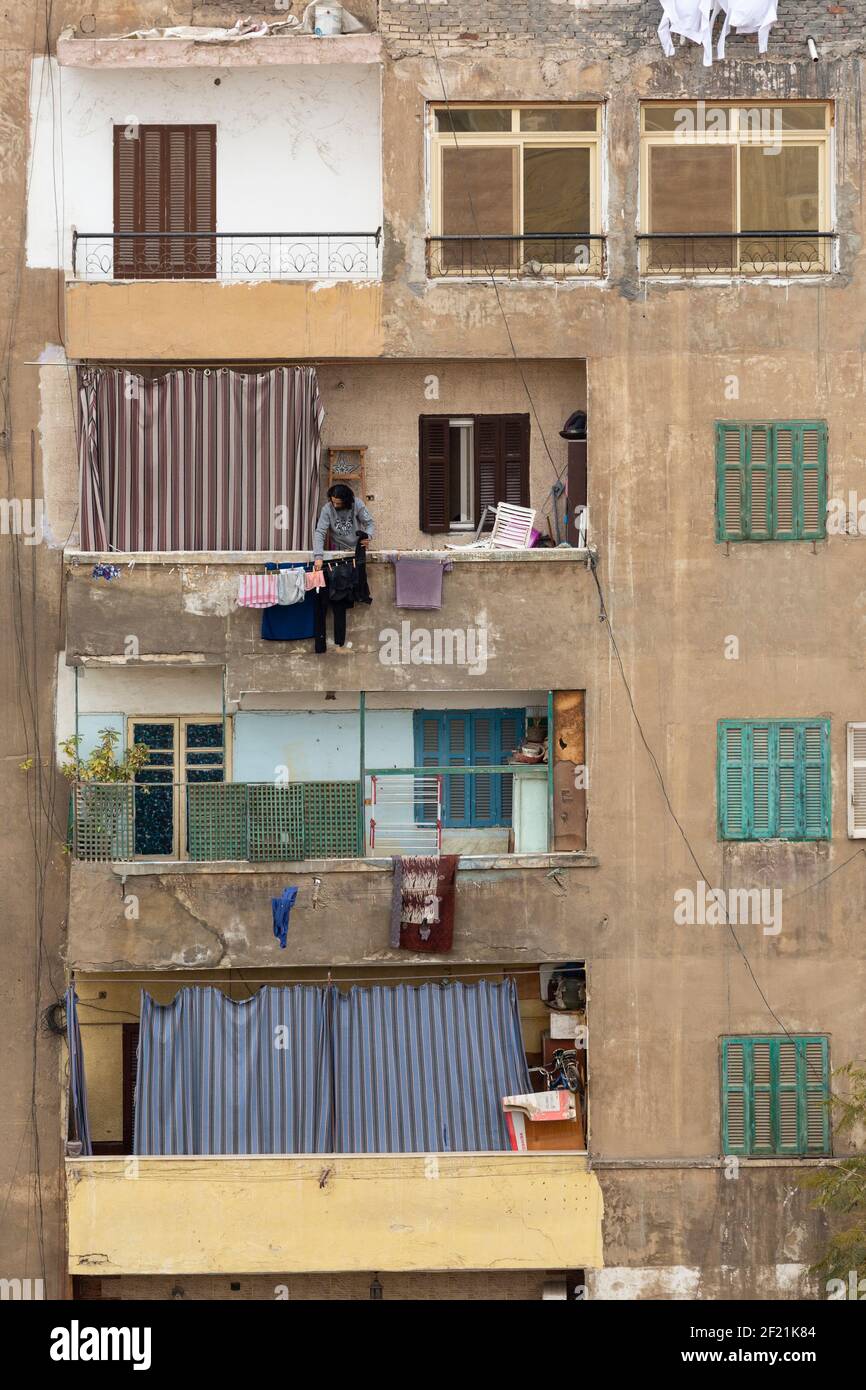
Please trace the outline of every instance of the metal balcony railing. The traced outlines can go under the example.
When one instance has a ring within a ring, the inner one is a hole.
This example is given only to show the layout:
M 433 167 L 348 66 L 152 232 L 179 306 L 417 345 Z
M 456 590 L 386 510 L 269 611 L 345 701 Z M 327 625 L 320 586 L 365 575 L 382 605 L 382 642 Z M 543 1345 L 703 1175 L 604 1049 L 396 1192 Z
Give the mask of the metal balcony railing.
M 427 269 L 429 278 L 470 278 L 493 275 L 497 278 L 528 281 L 550 279 L 562 280 L 602 278 L 605 272 L 605 236 L 581 233 L 555 234 L 533 233 L 528 235 L 432 236 L 427 238 Z
M 317 279 L 375 280 L 381 277 L 382 227 L 373 232 L 248 233 L 190 232 L 72 233 L 72 277 L 87 281 L 116 281 L 146 279 L 212 279 L 222 281 L 257 281 Z
M 782 278 L 831 272 L 836 234 L 831 232 L 766 231 L 731 233 L 668 233 L 638 234 L 642 275 L 692 278 L 736 275 Z
M 74 783 L 72 791 L 71 849 L 75 858 L 91 862 L 122 861 L 159 858 L 206 862 L 232 860 L 257 862 L 298 861 L 314 858 L 353 858 L 363 856 L 363 823 L 360 813 L 360 793 L 357 781 L 290 783 L 171 782 L 159 780 L 158 769 L 147 768 L 144 782 L 114 784 Z

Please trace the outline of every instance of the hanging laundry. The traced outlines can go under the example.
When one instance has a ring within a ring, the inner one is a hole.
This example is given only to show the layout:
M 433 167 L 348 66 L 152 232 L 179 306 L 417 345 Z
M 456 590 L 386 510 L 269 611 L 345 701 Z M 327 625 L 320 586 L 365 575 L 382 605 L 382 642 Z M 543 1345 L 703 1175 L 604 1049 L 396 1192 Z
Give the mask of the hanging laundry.
M 323 570 L 307 572 L 305 576 L 305 586 L 307 591 L 320 589 L 326 587 L 326 580 Z
M 102 578 L 108 581 L 116 579 L 120 576 L 120 569 L 117 565 L 101 563 L 97 563 L 93 567 L 91 574 L 91 578 Z
M 306 581 L 312 576 L 302 563 L 288 563 L 279 565 L 271 564 L 267 566 L 268 571 L 276 574 L 279 588 L 279 575 L 285 571 L 296 572 L 304 584 L 303 601 L 289 605 L 277 604 L 262 611 L 261 638 L 267 641 L 293 641 L 313 638 L 315 631 L 315 604 L 313 590 L 307 591 Z
M 333 640 L 336 647 L 346 646 L 346 612 L 357 602 L 371 605 L 372 599 L 367 578 L 366 553 L 361 542 L 365 537 L 361 532 L 356 543 L 355 559 L 342 559 L 326 562 L 324 567 L 325 587 L 316 593 L 316 612 L 315 651 L 319 654 L 326 652 L 326 615 L 329 605 L 333 612 Z
M 410 951 L 444 953 L 452 949 L 455 906 L 456 874 L 459 855 L 442 855 L 403 858 L 395 861 L 395 871 L 400 877 L 399 902 L 396 887 L 393 895 L 390 939 L 393 945 L 396 935 L 399 946 Z
M 304 601 L 306 594 L 305 573 L 302 568 L 287 568 L 278 570 L 277 577 L 277 601 L 279 605 L 286 606 L 293 605 Z
M 260 608 L 267 608 L 277 603 L 277 579 L 275 573 L 249 574 L 240 577 L 237 603 L 239 607 Z
M 295 903 L 298 892 L 297 887 L 286 887 L 279 898 L 272 899 L 273 931 L 275 937 L 279 942 L 281 950 L 286 948 L 290 913 Z
M 777 20 L 777 0 L 715 0 L 713 19 L 721 12 L 725 12 L 725 19 L 718 39 L 717 54 L 719 59 L 725 60 L 725 44 L 729 31 L 733 28 L 739 34 L 758 33 L 758 53 L 764 55 L 767 51 L 770 30 Z
M 675 53 L 672 34 L 684 37 L 702 46 L 704 51 L 703 66 L 712 66 L 712 32 L 714 19 L 718 13 L 717 0 L 661 0 L 663 15 L 657 31 L 665 56 L 672 57 Z
M 435 559 L 401 557 L 396 560 L 396 604 L 398 608 L 424 610 L 437 610 L 442 608 L 443 575 L 446 565 L 451 568 L 451 562 Z

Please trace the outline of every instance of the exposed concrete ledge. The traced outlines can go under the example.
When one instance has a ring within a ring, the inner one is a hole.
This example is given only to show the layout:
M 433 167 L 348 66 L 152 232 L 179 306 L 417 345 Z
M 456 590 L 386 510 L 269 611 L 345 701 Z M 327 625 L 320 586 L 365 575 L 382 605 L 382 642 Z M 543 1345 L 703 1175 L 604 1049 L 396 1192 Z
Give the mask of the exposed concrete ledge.
M 377 64 L 383 61 L 382 40 L 378 34 L 360 34 L 316 37 L 312 35 L 270 35 L 264 38 L 214 43 L 175 38 L 159 39 L 60 37 L 57 42 L 57 61 L 62 66 L 81 68 L 161 69 L 165 68 L 285 66 L 303 64 Z
M 201 861 L 114 861 L 110 868 L 117 877 L 161 877 L 173 874 L 187 875 L 218 874 L 256 875 L 290 872 L 307 874 L 326 873 L 390 873 L 393 868 L 393 858 L 315 859 L 296 862 Z M 543 854 L 516 854 L 507 856 L 487 855 L 461 856 L 457 871 L 491 871 L 541 869 L 581 869 L 598 867 L 599 859 L 583 851 Z
M 730 1157 L 682 1158 L 603 1158 L 590 1156 L 592 1169 L 614 1171 L 644 1170 L 669 1171 L 702 1169 L 707 1170 L 723 1169 L 729 1165 Z M 836 1157 L 802 1156 L 787 1155 L 775 1158 L 753 1158 L 738 1156 L 738 1163 L 745 1169 L 764 1168 L 792 1168 L 799 1169 L 805 1167 L 837 1166 L 843 1159 Z
M 82 551 L 71 547 L 64 550 L 64 561 L 72 566 L 111 563 L 131 567 L 201 565 L 245 566 L 272 563 L 311 562 L 312 556 L 308 550 L 270 552 L 261 551 L 95 552 Z M 576 563 L 586 566 L 591 550 L 568 546 L 550 548 L 534 548 L 527 550 L 464 551 L 435 548 L 399 551 L 384 549 L 369 552 L 367 559 L 370 564 L 391 564 L 395 558 L 439 558 L 461 563 Z M 354 555 L 353 551 L 328 551 L 328 560 Z

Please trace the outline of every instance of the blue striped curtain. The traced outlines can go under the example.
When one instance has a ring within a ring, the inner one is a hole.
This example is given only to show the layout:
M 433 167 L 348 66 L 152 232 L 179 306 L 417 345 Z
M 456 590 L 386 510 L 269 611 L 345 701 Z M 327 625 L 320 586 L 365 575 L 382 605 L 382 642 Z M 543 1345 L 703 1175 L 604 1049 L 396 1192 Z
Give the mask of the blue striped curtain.
M 137 1078 L 134 1151 L 138 1154 L 376 1153 L 503 1150 L 510 1147 L 500 1101 L 506 1095 L 530 1091 L 514 982 L 491 983 L 355 988 L 343 995 L 336 987 L 266 987 L 249 1000 L 237 1002 L 212 988 L 182 988 L 169 1006 L 159 1006 L 143 992 Z
M 310 1153 L 330 1151 L 332 1127 L 331 1069 L 327 1064 L 327 1013 L 325 992 L 317 987 L 265 987 L 250 999 L 236 1002 L 216 988 L 184 988 L 164 1007 L 142 992 L 135 1113 L 134 1153 L 142 1155 Z
M 482 981 L 468 986 L 458 982 L 412 986 L 355 988 L 345 995 L 333 990 L 331 1004 L 335 1089 L 335 1151 L 349 1153 L 484 1151 L 510 1148 L 501 1102 L 505 1096 L 532 1091 L 526 1064 L 514 981 L 496 983 Z
M 73 985 L 68 985 L 65 996 L 65 1006 L 69 1069 L 69 1101 L 71 1128 L 74 1138 L 82 1143 L 82 1155 L 92 1155 L 92 1145 L 90 1136 L 84 1061 L 77 1009 L 77 995 Z

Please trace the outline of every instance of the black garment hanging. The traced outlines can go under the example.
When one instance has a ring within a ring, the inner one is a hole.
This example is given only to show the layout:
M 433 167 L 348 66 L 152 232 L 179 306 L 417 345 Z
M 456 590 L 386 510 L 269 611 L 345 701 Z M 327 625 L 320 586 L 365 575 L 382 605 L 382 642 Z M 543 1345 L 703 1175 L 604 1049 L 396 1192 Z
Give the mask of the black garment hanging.
M 364 533 L 359 533 L 354 559 L 342 559 L 325 562 L 323 569 L 327 586 L 316 591 L 315 634 L 315 652 L 322 655 L 326 650 L 326 614 L 329 605 L 333 612 L 333 639 L 336 646 L 344 646 L 346 638 L 346 612 L 357 602 L 372 604 L 366 569 L 366 553 L 361 544 L 362 539 L 368 539 Z

